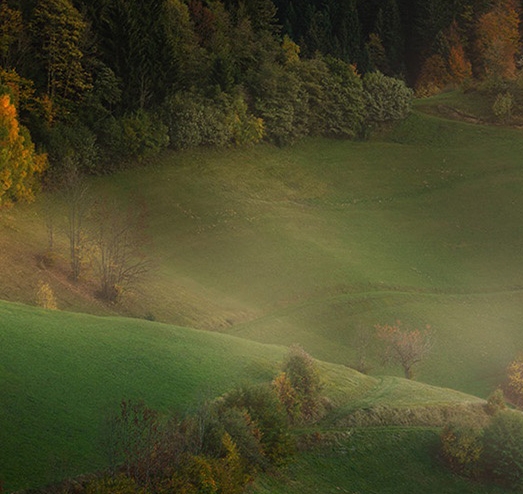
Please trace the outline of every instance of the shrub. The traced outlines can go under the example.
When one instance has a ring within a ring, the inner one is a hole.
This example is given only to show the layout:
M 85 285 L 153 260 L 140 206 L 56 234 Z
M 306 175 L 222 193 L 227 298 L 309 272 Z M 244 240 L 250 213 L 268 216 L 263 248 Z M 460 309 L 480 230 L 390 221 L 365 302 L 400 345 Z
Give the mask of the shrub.
M 298 416 L 301 421 L 308 422 L 314 421 L 322 415 L 323 409 L 321 397 L 321 391 L 322 387 L 318 370 L 315 362 L 311 356 L 298 345 L 293 345 L 289 350 L 283 366 L 283 370 L 294 392 L 295 402 L 293 413 Z
M 264 121 L 267 139 L 278 145 L 287 145 L 308 135 L 342 138 L 353 138 L 360 134 L 364 110 L 361 80 L 352 66 L 342 61 L 327 57 L 318 56 L 310 60 L 296 61 L 286 68 L 273 64 L 264 66 L 251 84 L 256 112 Z
M 519 356 L 510 363 L 507 369 L 507 381 L 506 390 L 509 397 L 516 405 L 520 406 L 523 401 L 523 357 Z
M 100 143 L 105 152 L 105 171 L 110 172 L 117 168 L 119 164 L 135 160 L 140 161 L 159 152 L 168 145 L 169 141 L 168 129 L 157 117 L 143 110 L 138 111 L 118 119 L 110 119 L 105 122 L 100 134 Z
M 507 410 L 501 412 L 494 416 L 491 422 L 486 428 L 484 434 L 484 454 L 486 471 L 501 483 L 514 487 L 523 487 L 523 413 Z
M 279 66 L 268 64 L 262 67 L 255 81 L 250 82 L 253 90 L 255 113 L 264 121 L 267 140 L 279 146 L 290 144 L 303 137 L 308 133 L 305 127 L 309 117 L 307 103 L 300 95 L 304 91 L 302 82 L 296 74 Z
M 106 477 L 91 481 L 85 486 L 85 494 L 146 494 L 147 492 L 145 489 L 137 485 L 135 481 L 125 476 L 121 475 L 116 477 Z
M 272 385 L 277 395 L 280 402 L 284 408 L 291 423 L 299 422 L 301 418 L 301 410 L 300 403 L 298 399 L 297 393 L 285 372 L 282 372 L 273 380 Z
M 80 171 L 84 173 L 93 173 L 99 171 L 99 150 L 96 137 L 88 128 L 82 125 L 68 125 L 60 123 L 50 129 L 47 138 L 47 146 L 51 170 L 50 168 L 51 179 L 59 180 L 64 172 L 63 167 L 71 163 Z
M 271 388 L 264 386 L 256 386 L 237 389 L 224 397 L 223 406 L 245 410 L 249 415 L 260 433 L 260 441 L 264 455 L 270 463 L 278 465 L 286 462 L 295 449 L 288 427 L 287 417 L 275 394 Z
M 364 97 L 367 117 L 367 121 L 372 124 L 402 119 L 406 117 L 410 111 L 413 98 L 413 91 L 405 85 L 403 81 L 387 76 L 379 72 L 373 72 L 365 75 L 363 81 Z
M 512 115 L 514 100 L 512 95 L 509 91 L 505 93 L 500 93 L 497 95 L 492 107 L 493 114 L 494 114 L 498 121 L 505 123 L 509 121 Z
M 40 281 L 38 289 L 36 295 L 36 301 L 37 305 L 45 309 L 53 310 L 57 310 L 58 308 L 54 294 L 54 293 L 50 285 L 46 282 Z
M 296 104 L 296 116 L 308 135 L 341 138 L 354 138 L 360 133 L 364 109 L 362 86 L 361 80 L 352 66 L 340 60 L 329 57 L 325 58 L 317 57 L 311 60 L 307 60 L 292 66 L 301 83 L 300 90 Z
M 182 149 L 200 146 L 210 146 L 221 147 L 233 144 L 240 145 L 256 143 L 264 136 L 264 129 L 263 120 L 250 114 L 242 92 L 233 95 L 221 93 L 214 99 L 207 98 L 195 92 L 180 92 L 167 98 L 163 108 L 163 118 L 168 128 L 171 148 Z
M 482 429 L 469 425 L 450 424 L 444 427 L 440 437 L 440 452 L 442 457 L 445 462 L 453 471 L 470 476 L 477 476 L 480 470 L 480 460 L 483 452 L 482 435 Z
M 500 411 L 505 409 L 506 407 L 504 395 L 502 389 L 498 388 L 492 392 L 488 398 L 485 406 L 485 410 L 488 414 L 493 416 Z

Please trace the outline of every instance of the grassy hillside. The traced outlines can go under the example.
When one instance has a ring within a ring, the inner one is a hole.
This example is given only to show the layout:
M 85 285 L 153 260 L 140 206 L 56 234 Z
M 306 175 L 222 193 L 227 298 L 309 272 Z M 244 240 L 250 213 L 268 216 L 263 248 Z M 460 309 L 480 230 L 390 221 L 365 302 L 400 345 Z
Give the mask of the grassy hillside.
M 485 397 L 502 381 L 506 365 L 523 346 L 523 261 L 522 130 L 468 124 L 417 113 L 388 133 L 368 142 L 310 140 L 285 150 L 267 146 L 236 150 L 195 150 L 165 155 L 153 165 L 91 180 L 94 196 L 113 195 L 125 201 L 144 200 L 148 206 L 151 243 L 148 250 L 156 266 L 142 284 L 119 305 L 108 305 L 93 297 L 96 285 L 89 271 L 78 285 L 69 281 L 66 255 L 48 269 L 39 260 L 46 247 L 46 211 L 53 211 L 58 243 L 66 253 L 63 232 L 65 213 L 57 195 L 42 195 L 36 203 L 0 211 L 0 299 L 33 304 L 40 279 L 51 284 L 62 312 L 49 312 L 0 301 L 0 394 L 0 476 L 8 489 L 41 484 L 67 475 L 90 471 L 105 463 L 99 439 L 105 418 L 122 398 L 142 398 L 151 406 L 182 411 L 239 383 L 267 381 L 274 375 L 288 344 L 299 343 L 314 356 L 328 363 L 322 364 L 327 393 L 338 407 L 322 426 L 328 430 L 345 430 L 355 409 L 437 407 L 474 401 L 470 396 L 397 378 L 401 369 L 381 366 L 375 343 L 370 345 L 367 357 L 372 367 L 371 376 L 363 376 L 345 367 L 356 360 L 356 334 L 373 331 L 374 325 L 401 320 L 405 326 L 423 327 L 429 323 L 434 333 L 434 352 L 416 368 L 419 381 Z M 404 485 L 386 465 L 394 451 L 402 451 L 393 461 L 424 474 L 436 492 L 483 492 L 430 467 L 426 445 L 434 444 L 435 432 L 430 429 L 391 431 L 383 450 L 370 429 L 346 443 L 355 453 L 347 464 L 338 449 L 302 455 L 289 472 L 291 480 L 263 479 L 258 492 L 316 492 L 319 481 L 326 493 L 334 484 L 348 492 L 385 492 L 388 487 L 406 492 L 422 478 Z M 456 94 L 429 102 L 427 106 L 455 105 Z M 147 322 L 144 316 L 177 326 Z M 371 466 L 383 474 L 368 478 Z M 81 311 L 110 317 L 86 316 Z M 194 331 L 180 326 L 214 331 Z
M 260 478 L 256 483 L 253 492 L 257 494 L 328 494 L 342 493 L 353 494 L 417 494 L 421 492 L 429 494 L 499 494 L 513 492 L 493 485 L 485 485 L 450 474 L 446 468 L 437 462 L 438 431 L 428 428 L 388 428 L 381 427 L 354 431 L 328 445 L 315 448 L 300 455 L 280 477 L 268 476 Z
M 0 298 L 32 303 L 39 278 L 50 280 L 62 308 L 103 314 L 152 315 L 159 321 L 228 333 L 261 342 L 287 345 L 297 342 L 319 359 L 348 365 L 355 360 L 354 334 L 359 330 L 372 331 L 375 324 L 401 320 L 405 325 L 434 328 L 435 342 L 433 354 L 418 368 L 417 378 L 426 382 L 485 396 L 501 381 L 507 363 L 523 346 L 523 282 L 523 260 L 522 137 L 520 130 L 474 125 L 415 113 L 386 136 L 367 142 L 311 140 L 283 150 L 268 146 L 216 151 L 202 149 L 166 155 L 153 166 L 93 180 L 95 195 L 114 194 L 123 198 L 141 196 L 148 204 L 152 244 L 149 249 L 157 266 L 137 292 L 120 306 L 106 306 L 92 297 L 93 285 L 73 285 L 67 280 L 65 259 L 52 270 L 39 269 L 35 256 L 45 251 L 44 201 L 2 213 L 0 220 L 0 264 L 3 274 Z M 369 358 L 376 374 L 400 372 L 397 368 L 383 369 L 372 349 Z M 57 213 L 58 224 L 64 213 Z
M 206 399 L 214 397 L 243 382 L 257 382 L 270 379 L 283 355 L 283 348 L 265 346 L 223 335 L 166 326 L 139 320 L 98 317 L 34 309 L 26 306 L 1 302 L 0 309 L 2 328 L 0 335 L 0 385 L 2 400 L 0 411 L 0 476 L 8 488 L 38 485 L 65 474 L 89 472 L 105 464 L 106 460 L 101 444 L 104 419 L 110 414 L 117 412 L 119 401 L 124 398 L 142 399 L 150 406 L 165 410 L 182 411 Z
M 118 403 L 122 398 L 142 399 L 150 406 L 165 411 L 183 412 L 240 384 L 270 381 L 277 372 L 285 351 L 282 347 L 264 345 L 226 335 L 171 326 L 141 320 L 112 317 L 100 317 L 39 309 L 0 301 L 2 328 L 0 335 L 0 442 L 0 478 L 7 490 L 36 486 L 71 475 L 90 472 L 107 464 L 103 442 L 105 419 L 118 411 Z M 327 429 L 337 428 L 354 408 L 381 406 L 412 408 L 423 406 L 454 406 L 479 402 L 476 398 L 452 391 L 394 378 L 380 379 L 362 375 L 344 366 L 322 363 L 321 371 L 326 393 L 338 410 Z

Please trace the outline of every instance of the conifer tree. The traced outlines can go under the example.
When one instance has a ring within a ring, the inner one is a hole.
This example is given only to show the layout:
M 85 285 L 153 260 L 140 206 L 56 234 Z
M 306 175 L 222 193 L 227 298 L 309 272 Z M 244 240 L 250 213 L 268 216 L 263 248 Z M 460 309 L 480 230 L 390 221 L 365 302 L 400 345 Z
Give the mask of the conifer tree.
M 387 0 L 380 9 L 377 16 L 375 32 L 379 36 L 385 50 L 390 73 L 385 75 L 400 74 L 404 69 L 405 42 L 402 23 L 398 6 L 396 0 Z
M 37 47 L 37 55 L 42 63 L 45 76 L 45 85 L 47 94 L 51 99 L 60 98 L 72 101 L 82 96 L 90 87 L 90 77 L 82 64 L 84 55 L 81 48 L 82 37 L 86 28 L 86 24 L 78 10 L 74 7 L 70 0 L 39 0 L 33 12 L 31 27 L 32 35 Z

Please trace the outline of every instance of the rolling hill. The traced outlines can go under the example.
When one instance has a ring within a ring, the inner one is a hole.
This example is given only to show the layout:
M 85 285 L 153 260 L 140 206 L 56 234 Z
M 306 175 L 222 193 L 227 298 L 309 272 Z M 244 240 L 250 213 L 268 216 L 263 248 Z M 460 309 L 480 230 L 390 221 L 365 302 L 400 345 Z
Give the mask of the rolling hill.
M 217 396 L 236 384 L 271 380 L 288 345 L 298 343 L 323 363 L 328 393 L 338 410 L 322 427 L 332 431 L 349 427 L 343 417 L 370 407 L 437 407 L 480 401 L 447 388 L 484 398 L 503 380 L 507 363 L 523 348 L 523 261 L 522 130 L 471 124 L 415 112 L 407 120 L 367 142 L 313 139 L 282 149 L 267 145 L 241 149 L 199 149 L 166 154 L 153 163 L 110 176 L 89 179 L 94 197 L 112 196 L 131 204 L 137 197 L 148 205 L 150 243 L 147 248 L 155 267 L 118 305 L 106 305 L 94 296 L 96 288 L 92 272 L 87 270 L 81 282 L 74 285 L 67 277 L 66 241 L 63 234 L 65 211 L 59 194 L 43 194 L 36 203 L 0 211 L 0 267 L 2 271 L 0 353 L 2 451 L 0 457 L 7 489 L 41 484 L 61 476 L 88 471 L 105 463 L 98 439 L 105 415 L 124 397 L 138 397 L 163 410 L 186 410 L 205 398 Z M 410 327 L 432 327 L 434 350 L 417 368 L 418 385 L 398 378 L 402 369 L 382 366 L 376 343 L 371 343 L 366 357 L 372 368 L 368 377 L 347 368 L 356 361 L 358 333 L 373 333 L 375 325 L 397 320 Z M 50 283 L 62 311 L 50 312 L 32 308 L 39 280 Z M 46 247 L 46 216 L 52 211 L 59 250 L 55 266 L 47 267 L 40 262 Z M 273 479 L 261 479 L 260 492 L 307 492 L 304 485 L 282 487 Z M 316 459 L 304 455 L 288 478 L 316 468 Z M 409 453 L 409 430 L 396 437 L 415 466 L 417 455 Z M 430 427 L 419 432 L 419 444 L 433 444 L 435 433 Z M 342 485 L 349 492 L 385 492 L 379 486 L 369 487 Z M 336 450 L 324 453 L 337 465 Z M 455 486 L 444 492 L 469 492 Z
M 103 447 L 106 419 L 116 413 L 121 399 L 144 400 L 148 405 L 167 413 L 183 413 L 239 385 L 268 382 L 276 375 L 285 353 L 285 348 L 220 334 L 128 318 L 95 316 L 40 309 L 0 301 L 2 328 L 0 335 L 0 379 L 2 400 L 0 410 L 0 460 L 2 479 L 7 490 L 35 487 L 67 477 L 95 471 L 107 465 L 107 450 Z M 336 408 L 336 413 L 324 424 L 325 430 L 347 429 L 344 421 L 353 411 L 363 408 L 384 407 L 404 409 L 474 407 L 481 406 L 482 400 L 461 393 L 393 377 L 381 378 L 366 376 L 340 365 L 321 363 L 320 368 L 326 394 Z

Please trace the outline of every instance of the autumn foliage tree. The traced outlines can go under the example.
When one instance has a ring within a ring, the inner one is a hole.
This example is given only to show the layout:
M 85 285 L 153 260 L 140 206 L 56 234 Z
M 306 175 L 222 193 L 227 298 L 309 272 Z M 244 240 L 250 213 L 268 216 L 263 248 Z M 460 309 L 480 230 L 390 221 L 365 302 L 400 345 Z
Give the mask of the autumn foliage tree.
M 8 94 L 2 94 L 0 98 L 0 206 L 5 206 L 17 201 L 24 200 L 30 201 L 34 199 L 34 194 L 39 185 L 39 176 L 45 170 L 47 163 L 47 158 L 45 154 L 37 154 L 28 132 L 24 127 L 19 125 L 16 109 Z
M 454 21 L 449 28 L 446 39 L 449 46 L 448 55 L 448 69 L 452 82 L 459 84 L 472 77 L 472 65 L 468 58 L 462 41 L 459 32 L 458 24 Z
M 477 44 L 477 49 L 485 76 L 500 76 L 504 78 L 514 78 L 516 70 L 516 57 L 519 47 L 519 19 L 516 0 L 496 0 L 492 9 L 478 19 L 476 28 Z
M 474 476 L 479 473 L 481 456 L 483 452 L 482 429 L 472 424 L 451 424 L 445 426 L 440 435 L 440 453 L 443 460 L 452 471 L 468 476 Z
M 439 93 L 451 80 L 446 61 L 441 54 L 434 54 L 425 60 L 421 67 L 420 73 L 416 83 L 416 92 L 418 96 L 430 96 Z
M 510 400 L 520 406 L 523 402 L 523 355 L 520 355 L 510 363 L 507 369 L 507 381 L 505 389 Z
M 423 360 L 429 353 L 432 347 L 432 341 L 429 327 L 425 330 L 413 329 L 415 330 L 402 329 L 400 320 L 392 325 L 376 325 L 377 335 L 378 339 L 385 343 L 384 361 L 396 363 L 402 366 L 406 379 L 413 379 L 413 366 Z
M 318 369 L 314 359 L 302 348 L 298 345 L 293 345 L 289 350 L 284 363 L 282 372 L 273 380 L 273 387 L 291 422 L 310 422 L 316 419 L 321 415 L 323 408 L 321 397 L 322 386 Z

